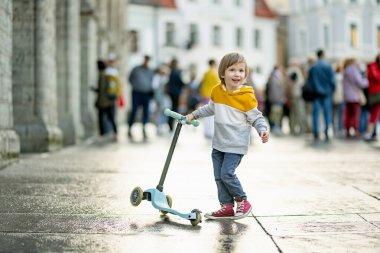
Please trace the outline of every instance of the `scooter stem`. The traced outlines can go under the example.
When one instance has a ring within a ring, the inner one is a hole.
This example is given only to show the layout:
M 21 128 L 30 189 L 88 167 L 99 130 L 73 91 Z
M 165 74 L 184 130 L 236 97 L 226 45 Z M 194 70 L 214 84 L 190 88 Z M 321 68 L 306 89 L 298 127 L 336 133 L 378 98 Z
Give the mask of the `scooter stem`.
M 182 123 L 178 122 L 176 128 L 171 144 L 166 161 L 164 166 L 159 183 L 156 188 L 158 190 L 161 192 L 163 191 L 163 186 L 168 170 L 177 141 L 182 127 Z

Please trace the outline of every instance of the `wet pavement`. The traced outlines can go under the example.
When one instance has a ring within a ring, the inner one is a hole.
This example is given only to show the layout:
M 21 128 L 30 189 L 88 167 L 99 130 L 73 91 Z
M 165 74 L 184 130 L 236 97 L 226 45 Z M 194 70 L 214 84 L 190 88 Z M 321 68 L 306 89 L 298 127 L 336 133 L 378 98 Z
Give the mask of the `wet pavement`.
M 157 186 L 171 141 L 170 137 L 155 137 L 154 127 L 149 128 L 150 140 L 146 143 L 139 142 L 138 125 L 134 130 L 138 140 L 134 143 L 127 142 L 122 128 L 119 143 L 108 143 L 104 141 L 89 141 L 82 145 L 68 148 L 55 153 L 22 156 L 21 161 L 0 170 L 0 252 L 209 252 L 380 252 L 380 151 L 378 143 L 368 144 L 358 140 L 333 140 L 329 143 L 314 143 L 303 137 L 272 137 L 269 143 L 262 145 L 255 134 L 248 155 L 246 155 L 237 171 L 238 175 L 253 206 L 253 215 L 238 221 L 204 221 L 194 228 L 188 220 L 169 214 L 162 218 L 147 200 L 136 207 L 131 206 L 129 198 L 133 188 L 139 186 L 145 190 Z M 164 186 L 164 192 L 173 198 L 173 209 L 186 213 L 198 207 L 204 213 L 218 208 L 210 155 L 210 143 L 202 137 L 202 129 L 186 126 L 182 130 Z

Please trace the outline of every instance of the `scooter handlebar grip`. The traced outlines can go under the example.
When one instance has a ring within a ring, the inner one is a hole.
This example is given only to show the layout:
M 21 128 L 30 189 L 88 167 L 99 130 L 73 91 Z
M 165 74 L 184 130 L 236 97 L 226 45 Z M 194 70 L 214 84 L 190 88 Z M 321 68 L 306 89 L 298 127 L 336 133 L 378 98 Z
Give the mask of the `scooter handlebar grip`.
M 164 111 L 164 114 L 169 117 L 171 117 L 178 120 L 181 120 L 183 116 L 180 114 L 170 110 L 171 109 L 166 108 Z
M 198 120 L 192 120 L 191 123 L 194 127 L 198 127 L 200 123 Z
M 183 117 L 186 117 L 176 112 L 169 110 L 171 109 L 166 108 L 164 111 L 164 114 L 169 117 L 171 117 L 179 121 L 183 120 Z M 193 125 L 195 127 L 199 126 L 199 124 L 200 124 L 198 120 L 193 120 L 191 121 L 191 125 Z

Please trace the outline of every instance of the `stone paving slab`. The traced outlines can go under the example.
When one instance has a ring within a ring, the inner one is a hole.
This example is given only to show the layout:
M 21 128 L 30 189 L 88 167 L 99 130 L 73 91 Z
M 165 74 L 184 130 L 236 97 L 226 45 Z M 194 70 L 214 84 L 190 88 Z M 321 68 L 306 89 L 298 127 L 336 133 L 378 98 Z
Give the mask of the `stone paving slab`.
M 371 214 L 360 214 L 360 216 L 368 222 L 380 229 L 380 213 L 375 213 Z
M 380 201 L 351 187 L 329 184 L 324 185 L 326 186 L 309 186 L 305 185 L 288 188 L 275 189 L 268 187 L 264 187 L 254 190 L 254 197 L 253 202 L 255 205 L 254 211 L 256 215 L 309 215 L 332 214 L 358 213 L 365 212 L 380 212 Z M 332 194 L 325 194 L 329 192 Z
M 347 233 L 368 233 L 372 234 L 377 233 L 380 239 L 380 228 L 363 219 L 359 214 L 346 214 L 344 215 L 324 215 L 302 216 L 288 216 L 266 217 L 256 217 L 269 233 L 275 236 L 293 236 L 314 234 Z
M 380 246 L 380 235 L 376 233 L 364 233 L 366 234 L 358 233 L 338 233 L 334 234 L 323 234 L 313 235 L 291 236 L 283 236 L 274 238 L 282 252 L 301 253 L 307 252 L 310 253 L 361 253 L 378 253 Z

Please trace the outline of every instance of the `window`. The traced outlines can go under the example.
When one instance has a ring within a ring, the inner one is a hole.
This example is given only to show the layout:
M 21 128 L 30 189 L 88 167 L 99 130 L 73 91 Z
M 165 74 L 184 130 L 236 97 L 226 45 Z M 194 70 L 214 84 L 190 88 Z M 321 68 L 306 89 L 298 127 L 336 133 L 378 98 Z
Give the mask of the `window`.
M 351 5 L 352 4 L 356 4 L 357 2 L 357 0 L 350 0 Z
M 220 4 L 220 0 L 211 0 L 214 2 L 212 3 L 219 4 Z
M 380 25 L 378 25 L 377 28 L 377 48 L 380 48 Z
M 174 46 L 175 44 L 174 40 L 175 36 L 175 27 L 174 23 L 170 22 L 169 22 L 167 23 L 166 24 L 166 29 L 165 40 L 165 44 L 168 46 Z
M 215 46 L 220 46 L 221 44 L 221 28 L 218 26 L 213 26 L 212 33 L 212 44 Z
M 255 29 L 254 32 L 254 48 L 257 49 L 261 49 L 261 31 L 257 29 Z
M 189 29 L 189 39 L 188 43 L 187 48 L 190 49 L 193 47 L 197 44 L 198 44 L 198 28 L 196 24 L 190 24 Z
M 130 52 L 134 53 L 138 52 L 139 48 L 138 47 L 138 32 L 136 30 L 132 30 L 128 32 L 129 42 L 129 48 Z
M 377 5 L 380 5 L 380 0 L 376 0 Z
M 242 28 L 236 28 L 236 46 L 240 48 L 243 46 L 243 35 Z
M 235 4 L 237 7 L 241 7 L 242 4 L 241 0 L 235 0 Z
M 351 47 L 356 48 L 358 47 L 358 44 L 359 40 L 358 42 L 359 37 L 358 36 L 358 32 L 357 25 L 355 24 L 351 24 L 350 27 L 350 43 Z
M 324 46 L 325 48 L 329 48 L 330 44 L 329 28 L 328 25 L 324 25 L 323 28 L 323 32 Z

